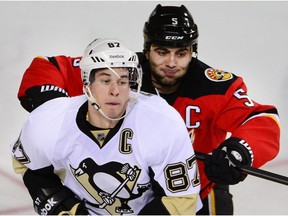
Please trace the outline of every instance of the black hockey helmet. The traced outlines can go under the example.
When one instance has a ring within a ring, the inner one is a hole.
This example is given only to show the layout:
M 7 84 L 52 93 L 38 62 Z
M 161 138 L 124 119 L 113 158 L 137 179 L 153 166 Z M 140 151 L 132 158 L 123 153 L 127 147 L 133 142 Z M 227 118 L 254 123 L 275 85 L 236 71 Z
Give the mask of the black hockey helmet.
M 159 45 L 171 47 L 183 47 L 191 45 L 193 46 L 193 52 L 197 53 L 197 47 L 198 29 L 190 13 L 184 5 L 179 6 L 181 7 L 173 6 L 163 6 L 159 3 L 151 14 L 148 21 L 145 23 L 143 31 L 144 35 L 144 54 L 149 50 L 152 43 Z

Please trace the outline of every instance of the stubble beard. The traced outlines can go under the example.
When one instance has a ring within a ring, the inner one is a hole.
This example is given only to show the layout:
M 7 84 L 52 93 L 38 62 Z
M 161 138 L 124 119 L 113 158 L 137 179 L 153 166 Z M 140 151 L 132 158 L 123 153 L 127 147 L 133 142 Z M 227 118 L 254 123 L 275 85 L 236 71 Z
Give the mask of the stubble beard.
M 170 78 L 164 77 L 155 73 L 151 72 L 153 73 L 152 80 L 153 82 L 158 84 L 159 85 L 163 87 L 172 87 L 178 85 L 180 82 L 182 77 L 172 78 L 174 79 Z

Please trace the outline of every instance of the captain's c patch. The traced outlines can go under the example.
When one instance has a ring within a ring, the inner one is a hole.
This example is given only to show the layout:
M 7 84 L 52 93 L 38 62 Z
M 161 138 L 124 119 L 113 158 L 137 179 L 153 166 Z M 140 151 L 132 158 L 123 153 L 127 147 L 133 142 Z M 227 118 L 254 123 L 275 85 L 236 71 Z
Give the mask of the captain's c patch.
M 209 80 L 219 82 L 225 81 L 229 80 L 233 78 L 233 75 L 231 73 L 216 69 L 210 68 L 209 68 L 205 70 L 205 75 Z

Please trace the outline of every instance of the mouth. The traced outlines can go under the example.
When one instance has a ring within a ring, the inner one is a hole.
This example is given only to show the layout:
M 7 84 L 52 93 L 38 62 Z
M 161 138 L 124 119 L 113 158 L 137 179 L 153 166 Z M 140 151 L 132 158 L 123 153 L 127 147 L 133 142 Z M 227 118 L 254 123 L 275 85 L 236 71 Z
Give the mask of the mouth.
M 177 72 L 176 70 L 163 70 L 164 75 L 168 77 L 174 77 Z
M 107 102 L 106 105 L 112 106 L 116 106 L 120 104 L 121 103 L 115 102 Z

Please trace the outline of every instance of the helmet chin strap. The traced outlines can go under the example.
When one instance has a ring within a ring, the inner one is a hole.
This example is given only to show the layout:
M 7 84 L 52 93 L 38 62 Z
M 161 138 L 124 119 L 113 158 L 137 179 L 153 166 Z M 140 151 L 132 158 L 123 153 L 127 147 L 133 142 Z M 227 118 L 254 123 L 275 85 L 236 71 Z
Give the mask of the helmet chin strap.
M 140 91 L 141 86 L 139 84 L 137 91 L 137 92 L 134 97 L 130 97 L 130 101 L 131 101 L 130 105 L 130 109 L 127 111 L 126 111 L 125 115 L 122 116 L 118 118 L 111 118 L 105 114 L 103 110 L 102 110 L 100 106 L 93 95 L 88 85 L 85 85 L 83 88 L 84 93 L 86 96 L 88 100 L 95 109 L 104 117 L 109 120 L 116 121 L 120 120 L 124 118 L 129 114 L 136 102 L 138 97 L 138 95 Z
M 83 91 L 85 94 L 88 100 L 95 109 L 99 111 L 101 108 L 99 104 L 98 104 L 96 100 L 92 94 L 90 89 L 88 85 L 84 85 L 83 87 Z

